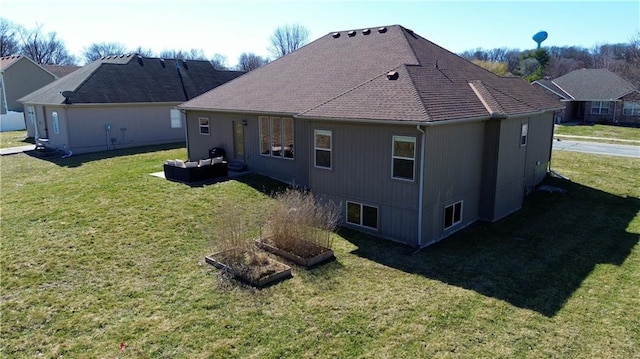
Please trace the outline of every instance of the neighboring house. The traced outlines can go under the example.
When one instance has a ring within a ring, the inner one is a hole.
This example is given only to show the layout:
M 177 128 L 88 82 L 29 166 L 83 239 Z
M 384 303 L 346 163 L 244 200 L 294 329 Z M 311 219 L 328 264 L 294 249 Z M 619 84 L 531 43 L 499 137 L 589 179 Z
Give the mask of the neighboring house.
M 541 89 L 521 79 L 499 77 L 434 44 L 403 27 L 395 26 L 331 33 L 262 67 L 179 106 L 186 113 L 188 157 L 192 160 L 206 158 L 211 147 L 223 147 L 230 161 L 242 161 L 254 172 L 309 188 L 320 197 L 341 204 L 344 225 L 416 247 L 427 246 L 478 220 L 495 221 L 521 208 L 524 198 L 546 175 L 551 155 L 554 112 L 563 106 Z
M 20 55 L 0 57 L 0 127 L 3 131 L 16 130 L 23 130 L 26 128 L 24 115 L 22 114 L 23 108 L 22 104 L 17 101 L 21 97 L 30 93 L 54 81 L 57 77 L 52 73 L 27 57 Z
M 65 76 L 76 70 L 80 69 L 83 66 L 69 65 L 48 65 L 44 64 L 46 65 L 42 65 L 46 70 L 52 73 L 57 77 L 55 78 L 60 78 Z
M 35 141 L 47 147 L 77 154 L 122 148 L 185 141 L 185 134 L 182 116 L 175 106 L 214 88 L 242 74 L 242 72 L 215 70 L 209 61 L 146 58 L 133 54 L 114 56 L 108 56 L 95 61 L 20 99 L 24 106 L 29 123 L 34 123 Z
M 533 82 L 555 95 L 565 103 L 565 108 L 561 116 L 561 122 L 576 121 L 602 123 L 631 123 L 640 124 L 640 91 L 629 82 L 607 69 L 579 69 L 552 80 L 540 80 Z

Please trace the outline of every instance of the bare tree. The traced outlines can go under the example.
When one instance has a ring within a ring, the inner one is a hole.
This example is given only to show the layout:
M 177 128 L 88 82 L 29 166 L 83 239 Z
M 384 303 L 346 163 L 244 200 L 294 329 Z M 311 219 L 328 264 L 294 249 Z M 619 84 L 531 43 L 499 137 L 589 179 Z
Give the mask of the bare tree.
M 270 39 L 271 45 L 269 50 L 275 58 L 278 58 L 294 51 L 303 46 L 307 43 L 309 36 L 309 32 L 307 28 L 299 24 L 294 24 L 292 25 L 286 25 L 278 27 Z
M 192 49 L 188 51 L 180 50 L 164 50 L 160 52 L 159 57 L 162 58 L 174 59 L 189 60 L 206 60 L 206 56 L 205 56 L 203 51 L 199 49 Z
M 102 57 L 112 55 L 118 55 L 127 53 L 126 46 L 120 43 L 114 42 L 108 43 L 105 42 L 101 43 L 95 43 L 84 49 L 82 56 L 84 57 L 85 63 L 89 63 L 94 61 Z
M 20 31 L 20 26 L 4 18 L 0 18 L 0 56 L 4 57 L 5 56 L 14 55 L 20 53 L 20 46 L 19 42 L 18 35 Z
M 227 57 L 221 54 L 217 53 L 213 55 L 213 57 L 209 60 L 215 70 L 221 70 L 221 71 L 229 69 L 227 65 Z
M 21 37 L 22 44 L 21 53 L 30 58 L 35 62 L 39 64 L 72 65 L 76 63 L 76 59 L 69 54 L 63 42 L 57 38 L 57 32 L 42 33 L 42 25 L 38 25 L 34 30 L 22 30 Z
M 253 53 L 242 53 L 239 58 L 237 66 L 238 70 L 248 72 L 255 69 L 260 67 L 268 63 L 268 59 L 260 57 L 260 56 Z
M 139 46 L 133 51 L 138 55 L 139 55 L 143 57 L 154 57 L 155 55 L 154 51 L 150 49 L 146 49 L 141 46 Z

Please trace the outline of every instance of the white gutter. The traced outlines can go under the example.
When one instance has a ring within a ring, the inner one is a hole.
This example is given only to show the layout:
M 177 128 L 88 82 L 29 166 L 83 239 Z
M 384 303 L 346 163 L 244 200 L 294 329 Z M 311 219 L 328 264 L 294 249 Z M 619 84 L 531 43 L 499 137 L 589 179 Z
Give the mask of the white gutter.
M 421 140 L 420 168 L 419 175 L 419 188 L 418 207 L 418 211 L 417 246 L 419 250 L 422 246 L 422 235 L 423 213 L 423 206 L 424 184 L 424 166 L 425 161 L 426 134 L 424 130 L 419 125 L 415 125 L 417 130 L 422 133 Z

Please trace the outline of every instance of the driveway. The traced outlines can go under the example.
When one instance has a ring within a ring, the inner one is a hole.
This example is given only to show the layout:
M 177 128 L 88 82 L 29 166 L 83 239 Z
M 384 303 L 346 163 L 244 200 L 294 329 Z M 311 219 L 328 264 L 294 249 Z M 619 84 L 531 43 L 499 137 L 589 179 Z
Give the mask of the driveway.
M 640 158 L 640 146 L 616 144 L 601 143 L 593 142 L 588 142 L 565 140 L 553 140 L 553 150 L 561 150 L 605 155 Z

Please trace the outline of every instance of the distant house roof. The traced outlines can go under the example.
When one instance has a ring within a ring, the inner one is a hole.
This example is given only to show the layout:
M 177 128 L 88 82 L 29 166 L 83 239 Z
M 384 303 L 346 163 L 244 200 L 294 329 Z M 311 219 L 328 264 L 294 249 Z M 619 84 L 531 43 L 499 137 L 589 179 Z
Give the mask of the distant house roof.
M 301 117 L 339 119 L 431 122 L 445 120 L 497 116 L 508 116 L 561 108 L 560 103 L 547 93 L 521 79 L 500 77 L 446 50 L 399 25 L 385 27 L 343 31 L 328 34 L 297 50 L 226 84 L 182 104 L 179 108 L 211 110 L 290 114 Z
M 600 100 L 611 100 L 618 99 L 632 92 L 637 90 L 632 84 L 607 69 L 580 69 L 559 77 L 551 81 L 554 85 L 568 95 L 568 99 L 583 101 Z
M 564 99 L 571 99 L 571 96 L 564 91 L 553 83 L 553 81 L 545 79 L 540 79 L 542 80 L 537 80 L 532 83 L 536 84 L 541 86 L 549 91 L 553 92 L 555 94 Z
M 45 104 L 61 104 L 65 103 L 82 104 L 150 103 L 184 102 L 239 76 L 244 73 L 233 71 L 219 71 L 214 69 L 210 62 L 201 60 L 186 60 L 146 58 L 133 54 L 108 56 L 93 62 L 20 99 L 22 103 Z M 72 92 L 67 101 L 62 94 L 67 91 Z
M 38 64 L 34 61 L 27 57 L 22 55 L 13 55 L 9 56 L 0 57 L 0 71 L 4 72 L 14 64 L 21 60 L 28 61 L 34 64 L 39 67 L 45 72 L 55 77 L 56 75 L 47 69 L 43 66 Z
M 42 65 L 45 69 L 54 74 L 57 78 L 61 78 L 78 69 L 82 67 L 80 66 L 64 65 Z

